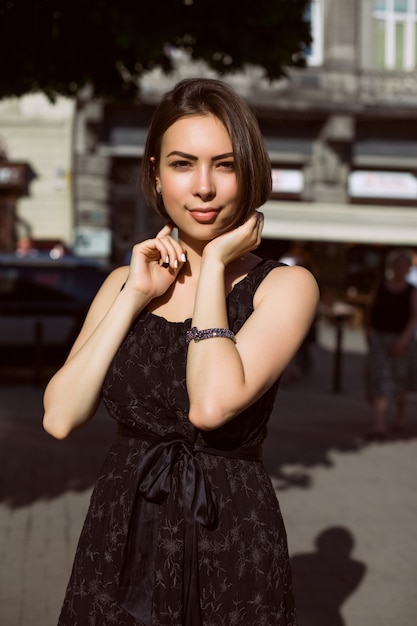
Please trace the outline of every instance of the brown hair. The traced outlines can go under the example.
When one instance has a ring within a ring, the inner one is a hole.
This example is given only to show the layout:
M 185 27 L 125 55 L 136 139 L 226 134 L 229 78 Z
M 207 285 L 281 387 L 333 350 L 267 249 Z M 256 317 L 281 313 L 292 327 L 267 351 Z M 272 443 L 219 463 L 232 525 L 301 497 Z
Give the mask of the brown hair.
M 142 185 L 145 196 L 150 206 L 163 216 L 168 218 L 161 195 L 157 193 L 155 186 L 155 177 L 159 162 L 162 138 L 167 129 L 178 120 L 188 116 L 213 115 L 221 121 L 229 133 L 235 158 L 235 168 L 238 187 L 237 210 L 236 215 L 228 227 L 232 228 L 244 222 L 254 210 L 266 202 L 271 194 L 271 167 L 269 159 L 256 117 L 245 100 L 234 91 L 231 87 L 219 80 L 194 78 L 182 80 L 170 91 L 166 93 L 154 113 L 150 126 L 146 143 L 142 168 Z

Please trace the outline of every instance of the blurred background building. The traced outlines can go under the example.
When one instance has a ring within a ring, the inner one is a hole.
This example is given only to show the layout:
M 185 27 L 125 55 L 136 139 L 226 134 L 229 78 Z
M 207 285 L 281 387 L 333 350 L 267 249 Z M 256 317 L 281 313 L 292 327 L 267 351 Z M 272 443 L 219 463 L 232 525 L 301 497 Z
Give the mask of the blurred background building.
M 40 239 L 45 242 L 59 240 L 69 243 L 73 240 L 74 218 L 71 189 L 71 176 L 73 152 L 73 128 L 75 105 L 73 101 L 59 97 L 55 103 L 50 102 L 43 94 L 31 94 L 26 96 L 0 100 L 0 205 L 16 203 L 16 222 L 14 230 L 9 230 L 1 239 L 1 252 L 11 252 L 19 239 L 27 238 Z M 2 225 L 5 226 L 6 217 L 5 208 L 2 212 Z
M 314 261 L 325 295 L 366 293 L 388 250 L 395 246 L 417 247 L 417 0 L 312 0 L 309 11 L 313 38 L 312 48 L 305 51 L 307 67 L 289 69 L 286 78 L 270 83 L 258 68 L 226 78 L 255 108 L 268 147 L 273 169 L 273 193 L 265 208 L 263 254 L 279 259 L 295 242 L 303 244 Z M 161 94 L 184 76 L 215 76 L 204 64 L 191 64 L 184 54 L 177 52 L 174 71 L 169 77 L 156 70 L 142 79 L 142 105 L 124 105 L 89 99 L 86 94 L 75 103 L 61 99 L 52 107 L 41 95 L 0 102 L 0 135 L 11 158 L 29 162 L 35 173 L 30 196 L 19 201 L 18 216 L 27 221 L 36 237 L 60 239 L 82 256 L 106 258 L 117 264 L 122 262 L 134 242 L 152 234 L 159 225 L 158 218 L 148 210 L 139 187 L 139 174 L 149 120 Z

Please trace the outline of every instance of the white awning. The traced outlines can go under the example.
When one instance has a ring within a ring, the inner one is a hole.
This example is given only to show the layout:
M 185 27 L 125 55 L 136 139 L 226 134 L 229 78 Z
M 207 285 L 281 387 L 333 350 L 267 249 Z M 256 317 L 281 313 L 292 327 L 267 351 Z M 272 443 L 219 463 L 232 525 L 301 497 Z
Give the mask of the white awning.
M 376 243 L 398 245 L 417 245 L 417 207 L 332 204 L 297 202 L 291 202 L 270 200 L 262 208 L 265 218 L 263 237 L 269 239 L 286 239 L 310 241 L 328 241 L 358 243 Z

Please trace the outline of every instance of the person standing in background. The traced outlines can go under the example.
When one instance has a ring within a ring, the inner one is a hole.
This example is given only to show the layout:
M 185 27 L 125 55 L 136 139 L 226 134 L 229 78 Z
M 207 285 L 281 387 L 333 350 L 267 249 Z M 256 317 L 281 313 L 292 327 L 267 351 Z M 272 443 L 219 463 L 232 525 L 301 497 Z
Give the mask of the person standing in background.
M 368 379 L 370 399 L 373 412 L 373 428 L 365 434 L 370 438 L 378 438 L 385 437 L 387 433 L 387 416 L 391 401 L 395 403 L 395 415 L 393 429 L 402 432 L 406 426 L 407 394 L 409 390 L 413 359 L 413 353 L 417 323 L 417 289 L 406 280 L 411 266 L 411 259 L 407 251 L 399 249 L 391 252 L 387 260 L 385 276 L 373 292 L 368 312 L 366 327 L 369 352 L 368 357 Z

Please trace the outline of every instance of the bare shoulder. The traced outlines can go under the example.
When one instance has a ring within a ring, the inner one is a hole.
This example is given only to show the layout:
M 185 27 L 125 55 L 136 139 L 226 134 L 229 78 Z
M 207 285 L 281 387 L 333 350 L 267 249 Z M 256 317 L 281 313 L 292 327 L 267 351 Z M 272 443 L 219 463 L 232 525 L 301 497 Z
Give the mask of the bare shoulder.
M 254 300 L 255 308 L 263 302 L 280 301 L 281 303 L 296 304 L 302 301 L 306 306 L 316 307 L 319 299 L 319 290 L 317 282 L 312 273 L 304 267 L 298 266 L 286 266 L 282 265 L 272 269 L 260 284 L 256 292 Z
M 318 287 L 317 282 L 312 273 L 307 269 L 301 266 L 289 266 L 283 265 L 273 268 L 261 283 L 258 290 L 261 295 L 267 295 L 268 292 L 274 292 L 278 289 L 285 289 L 289 288 L 294 289 L 299 289 L 304 288 L 311 289 L 318 293 Z
M 111 271 L 102 285 L 109 289 L 116 289 L 120 290 L 126 281 L 129 271 L 129 266 L 120 266 Z
M 257 371 L 253 374 L 255 379 L 260 380 L 264 377 L 271 384 L 283 370 L 296 352 L 316 316 L 319 297 L 318 285 L 312 273 L 301 266 L 277 266 L 269 271 L 256 290 L 253 301 L 254 309 L 238 335 L 239 350 L 245 363 L 257 362 Z M 262 369 L 258 363 L 262 362 Z
M 121 266 L 110 272 L 110 274 L 105 279 L 96 296 L 93 302 L 94 307 L 97 303 L 101 306 L 107 302 L 110 304 L 121 290 L 128 277 L 129 270 L 129 266 Z
M 119 293 L 127 278 L 129 270 L 129 267 L 122 266 L 114 270 L 107 276 L 95 297 L 90 307 L 81 330 L 70 352 L 69 357 L 82 345 L 91 334 L 105 315 Z

